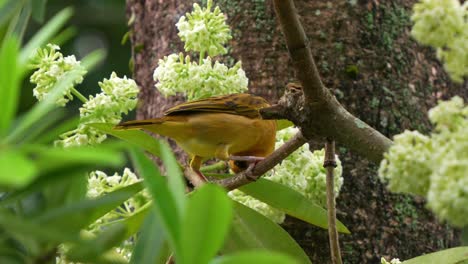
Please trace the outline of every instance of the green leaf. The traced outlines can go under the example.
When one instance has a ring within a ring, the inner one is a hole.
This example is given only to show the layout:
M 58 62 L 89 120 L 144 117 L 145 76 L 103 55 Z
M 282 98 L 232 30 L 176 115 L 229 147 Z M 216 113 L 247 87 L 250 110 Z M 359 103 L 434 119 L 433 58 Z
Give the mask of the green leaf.
M 92 71 L 97 65 L 103 61 L 106 55 L 106 53 L 104 50 L 100 49 L 99 50 L 95 50 L 90 53 L 84 57 L 81 61 L 81 65 L 87 69 L 88 71 Z
M 38 174 L 38 170 L 34 163 L 28 159 L 24 154 L 16 150 L 12 149 L 5 149 L 0 152 L 0 187 L 9 187 L 20 188 L 28 184 L 33 181 Z
M 164 164 L 166 168 L 169 188 L 173 196 L 179 211 L 179 215 L 183 214 L 185 206 L 185 181 L 180 167 L 173 153 L 171 148 L 164 142 L 160 142 L 161 159 L 162 159 Z
M 100 130 L 105 133 L 121 139 L 126 141 L 134 145 L 142 148 L 148 151 L 152 154 L 158 157 L 162 156 L 161 155 L 160 150 L 160 144 L 158 140 L 152 137 L 146 133 L 140 130 L 113 130 L 114 125 L 110 124 L 101 123 L 97 123 L 93 124 L 87 124 L 92 127 Z
M 11 32 L 7 32 L 6 38 L 8 38 L 12 36 L 14 36 L 18 38 L 19 42 L 22 42 L 25 31 L 31 16 L 32 8 L 31 3 L 29 2 L 24 5 L 24 6 L 18 16 L 17 16 L 15 20 L 14 18 L 10 25 Z
M 441 263 L 448 264 L 455 264 L 464 261 L 468 260 L 468 247 L 456 247 L 454 248 L 447 249 L 413 258 L 409 260 L 403 261 L 402 264 L 425 264 L 432 263 L 437 264 Z
M 19 50 L 19 45 L 16 38 L 8 38 L 0 48 L 0 114 L 0 136 L 5 136 L 16 113 L 19 98 L 20 88 L 20 75 L 18 67 L 17 58 Z
M 261 178 L 257 181 L 247 185 L 242 186 L 239 190 L 288 214 L 302 220 L 319 227 L 326 229 L 328 228 L 327 212 L 325 209 L 306 198 L 305 196 L 285 185 Z M 339 232 L 349 234 L 349 230 L 339 221 L 337 219 L 337 229 Z
M 241 250 L 250 250 L 259 249 L 270 250 L 285 254 L 296 259 L 301 263 L 311 263 L 306 254 L 293 238 L 284 230 L 278 225 L 258 212 L 237 202 L 234 202 L 234 218 L 230 233 L 227 237 L 223 250 L 223 253 L 229 253 Z
M 127 186 L 107 194 L 95 199 L 84 200 L 58 208 L 51 209 L 36 217 L 36 221 L 39 223 L 43 223 L 54 226 L 61 230 L 67 230 L 71 232 L 82 229 L 95 221 L 110 211 L 114 209 L 143 189 L 141 182 L 139 182 Z
M 171 192 L 167 183 L 167 179 L 161 175 L 159 171 L 156 167 L 142 152 L 135 149 L 132 149 L 130 153 L 133 161 L 137 170 L 144 180 L 145 184 L 150 192 L 153 200 L 153 205 L 159 216 L 167 233 L 168 240 L 172 248 L 179 257 L 181 254 L 181 221 L 182 217 L 177 209 L 177 204 L 175 198 Z
M 55 227 L 57 226 L 40 224 L 5 212 L 0 212 L 0 225 L 4 231 L 7 231 L 8 233 L 20 235 L 46 242 L 54 242 L 58 243 L 69 242 L 76 242 L 80 241 L 78 232 L 62 232 L 64 231 Z
M 64 117 L 66 113 L 61 109 L 53 109 L 48 115 L 44 117 L 38 122 L 36 122 L 35 126 L 30 128 L 25 134 L 25 136 L 22 140 L 22 143 L 29 142 L 33 142 L 38 143 L 34 140 L 38 137 L 44 134 L 56 123 L 62 118 Z M 54 138 L 57 139 L 59 138 Z
M 9 0 L 9 1 L 4 2 L 2 6 L 0 8 L 0 28 L 4 26 L 5 24 L 9 22 L 9 20 L 20 12 L 23 5 L 25 4 L 24 1 L 13 0 Z
M 96 238 L 92 240 L 83 242 L 71 248 L 67 253 L 67 259 L 76 262 L 92 262 L 99 257 L 112 248 L 112 247 L 117 246 L 123 242 L 126 238 L 127 229 L 126 225 L 119 223 L 120 224 L 115 224 L 108 228 L 97 234 Z
M 129 237 L 137 233 L 141 228 L 146 218 L 152 207 L 152 203 L 148 203 L 143 206 L 136 212 L 135 212 L 130 216 L 127 217 L 120 220 L 114 221 L 114 223 L 124 223 L 127 227 L 127 232 L 126 236 Z
M 35 50 L 37 48 L 42 46 L 58 32 L 62 26 L 66 23 L 73 13 L 73 9 L 69 7 L 64 9 L 57 14 L 44 25 L 32 38 L 23 48 L 21 52 L 19 62 L 20 60 L 20 65 L 25 65 Z
M 34 143 L 50 143 L 56 140 L 58 140 L 60 135 L 66 132 L 76 128 L 79 123 L 79 116 L 74 116 L 76 117 L 71 117 L 64 120 L 57 125 L 56 125 L 52 127 L 48 127 L 47 131 L 43 131 L 43 133 L 40 133 L 35 139 L 34 137 L 29 140 L 34 140 Z M 43 120 L 45 119 L 44 117 Z
M 162 260 L 164 264 L 170 253 L 168 251 L 164 229 L 161 221 L 153 209 L 147 216 L 143 225 L 139 233 L 138 239 L 134 248 L 130 262 L 134 264 L 148 264 L 161 263 L 157 261 Z
M 45 9 L 46 3 L 47 5 L 47 0 L 30 0 L 30 1 L 32 5 L 32 15 L 35 21 L 39 23 L 42 23 L 44 19 Z
M 78 147 L 62 148 L 48 147 L 40 145 L 29 145 L 23 148 L 28 154 L 35 156 L 35 163 L 41 169 L 41 173 L 45 174 L 48 171 L 80 164 L 93 164 L 96 166 L 119 166 L 124 164 L 125 160 L 123 154 L 113 149 L 107 148 L 103 145 L 96 146 Z
M 42 101 L 37 104 L 29 111 L 25 115 L 9 136 L 7 137 L 6 142 L 13 142 L 18 141 L 26 136 L 25 134 L 29 128 L 33 126 L 36 122 L 40 121 L 46 114 L 56 107 L 55 103 L 57 99 L 61 97 L 66 89 L 71 86 L 76 78 L 81 75 L 79 70 L 73 70 L 72 71 L 65 73 L 63 77 L 59 81 L 55 83 L 50 93 L 45 100 Z
M 280 120 L 276 120 L 277 124 L 277 131 L 293 126 L 295 126 L 293 125 L 295 124 L 290 121 L 286 119 L 278 119 Z
M 211 264 L 249 264 L 253 263 L 258 264 L 300 264 L 297 260 L 287 255 L 275 252 L 267 251 L 258 250 L 254 251 L 247 251 L 239 252 L 234 254 L 223 256 L 214 260 L 209 263 Z
M 182 242 L 183 256 L 176 255 L 178 263 L 208 263 L 214 257 L 221 247 L 229 230 L 232 218 L 232 207 L 231 202 L 224 190 L 219 186 L 211 184 L 206 184 L 201 187 L 192 193 L 188 201 L 187 209 L 182 226 Z
M 72 26 L 69 26 L 63 30 L 50 40 L 49 42 L 61 46 L 66 43 L 75 36 L 76 36 L 78 31 L 76 27 Z

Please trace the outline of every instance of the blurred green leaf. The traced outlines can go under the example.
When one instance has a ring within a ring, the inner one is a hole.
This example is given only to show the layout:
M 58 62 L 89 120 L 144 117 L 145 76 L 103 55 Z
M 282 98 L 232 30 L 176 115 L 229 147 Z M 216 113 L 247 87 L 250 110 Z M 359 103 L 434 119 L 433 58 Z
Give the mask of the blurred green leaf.
M 296 259 L 301 263 L 311 263 L 308 257 L 302 249 L 290 235 L 278 225 L 258 212 L 237 202 L 234 202 L 234 218 L 229 235 L 228 235 L 223 249 L 223 253 L 227 253 L 236 252 L 240 250 L 250 250 L 259 249 L 270 250 L 285 254 Z
M 257 251 L 244 251 L 233 254 L 220 257 L 210 262 L 210 264 L 249 264 L 253 263 L 258 264 L 300 264 L 297 260 L 287 255 L 269 251 L 255 250 Z
M 40 191 L 44 188 L 50 185 L 60 184 L 61 183 L 66 182 L 75 177 L 84 177 L 88 171 L 95 167 L 79 165 L 74 167 L 70 167 L 65 170 L 61 169 L 54 171 L 49 172 L 45 175 L 38 177 L 30 184 L 23 188 L 3 195 L 0 200 L 0 206 L 10 205 L 16 202 L 21 202 L 21 198 L 22 199 Z
M 181 263 L 207 263 L 213 258 L 223 245 L 226 236 L 229 230 L 232 218 L 232 204 L 224 189 L 216 185 L 210 184 L 205 184 L 191 194 L 188 201 L 186 213 L 182 225 L 182 240 L 183 256 L 175 255 L 180 258 L 176 260 Z
M 67 42 L 75 36 L 77 36 L 76 35 L 78 31 L 76 27 L 70 26 L 69 26 L 56 35 L 55 37 L 51 38 L 49 42 L 61 46 Z
M 265 179 L 260 178 L 259 180 L 250 184 L 242 186 L 240 190 L 245 193 L 286 213 L 297 218 L 319 227 L 326 229 L 328 228 L 327 211 L 323 208 L 308 199 L 303 195 L 287 186 Z M 337 229 L 339 232 L 349 234 L 349 230 L 339 221 L 337 219 Z
M 126 141 L 134 145 L 142 148 L 148 151 L 152 154 L 158 157 L 161 157 L 160 148 L 160 144 L 158 140 L 152 137 L 146 133 L 140 130 L 113 130 L 114 125 L 110 124 L 102 123 L 96 123 L 94 124 L 87 124 L 90 126 L 100 130 L 105 133 L 121 139 Z
M 276 120 L 277 124 L 277 131 L 293 126 L 295 126 L 293 125 L 295 124 L 290 121 L 286 119 L 278 119 L 280 120 Z
M 24 219 L 6 212 L 2 211 L 0 213 L 0 225 L 3 230 L 13 235 L 18 234 L 22 235 L 39 240 L 40 241 L 57 242 L 61 243 L 66 242 L 76 242 L 80 241 L 78 232 L 63 232 L 63 230 L 59 229 L 55 226 L 51 225 L 40 224 L 35 221 L 33 222 L 27 219 Z
M 27 2 L 23 7 L 18 15 L 12 20 L 9 31 L 6 35 L 5 37 L 8 38 L 12 36 L 14 36 L 18 38 L 19 42 L 22 42 L 25 31 L 30 19 L 32 10 L 31 2 Z
M 55 35 L 64 25 L 73 14 L 73 9 L 69 7 L 64 9 L 58 13 L 45 24 L 33 37 L 23 48 L 21 52 L 19 62 L 20 60 L 20 65 L 25 65 L 35 50 L 43 45 Z
M 126 225 L 127 227 L 127 232 L 126 236 L 129 237 L 137 233 L 141 228 L 146 218 L 152 207 L 152 203 L 147 203 L 136 212 L 135 211 L 132 215 L 122 219 L 114 221 L 114 223 L 122 223 Z
M 37 222 L 54 226 L 61 230 L 67 230 L 71 232 L 85 227 L 92 223 L 110 211 L 114 209 L 143 189 L 143 183 L 139 182 L 127 186 L 107 194 L 95 199 L 84 200 L 58 208 L 49 210 L 36 217 Z
M 14 149 L 3 149 L 0 153 L 0 187 L 9 187 L 20 188 L 28 184 L 33 181 L 38 174 L 38 170 L 34 163 L 27 158 L 24 154 Z
M 19 98 L 20 88 L 20 74 L 19 72 L 17 58 L 19 50 L 19 44 L 15 38 L 8 38 L 0 48 L 0 114 L 0 136 L 5 136 L 16 113 Z
M 34 140 L 34 143 L 39 143 L 37 144 L 44 143 L 50 143 L 56 140 L 58 140 L 60 135 L 66 132 L 74 129 L 78 126 L 79 122 L 79 118 L 80 117 L 76 116 L 74 117 L 70 117 L 64 120 L 58 124 L 52 127 L 48 127 L 47 131 L 42 131 L 42 133 L 35 138 L 34 137 L 30 140 Z
M 59 120 L 65 116 L 65 111 L 62 110 L 64 109 L 53 109 L 48 115 L 44 117 L 38 122 L 36 122 L 35 126 L 28 129 L 27 133 L 25 133 L 25 137 L 23 139 L 24 142 L 33 142 L 38 143 L 34 140 L 38 137 L 46 133 L 48 133 L 49 129 L 52 129 L 53 125 L 57 123 L 58 123 Z M 57 137 L 54 139 L 58 139 Z
M 105 50 L 99 49 L 100 50 L 95 50 L 85 56 L 81 61 L 81 65 L 87 69 L 88 71 L 92 71 L 99 63 L 103 61 L 106 56 L 106 54 Z
M 44 19 L 45 9 L 46 3 L 47 5 L 47 0 L 30 0 L 30 1 L 32 5 L 32 15 L 35 21 L 39 23 L 42 23 Z
M 80 71 L 76 70 L 72 70 L 72 71 L 65 73 L 63 77 L 58 81 L 54 85 L 50 93 L 45 100 L 38 103 L 29 111 L 23 117 L 18 124 L 7 138 L 6 141 L 9 142 L 14 142 L 19 140 L 25 137 L 25 134 L 28 130 L 31 127 L 37 122 L 41 120 L 46 114 L 56 107 L 55 103 L 57 99 L 63 96 L 65 90 L 72 85 L 74 80 L 80 75 Z
M 181 221 L 182 217 L 176 209 L 177 207 L 176 203 L 168 185 L 166 177 L 162 176 L 156 167 L 140 150 L 132 149 L 130 153 L 133 161 L 137 170 L 144 180 L 146 186 L 151 194 L 153 201 L 153 205 L 159 216 L 167 233 L 168 240 L 172 248 L 176 253 L 177 257 L 181 255 Z
M 171 149 L 166 142 L 160 142 L 161 159 L 162 159 L 167 172 L 168 185 L 176 203 L 177 207 L 176 209 L 179 211 L 179 215 L 182 215 L 185 209 L 185 179 L 183 175 L 180 167 Z
M 148 264 L 161 263 L 157 261 L 163 260 L 163 264 L 168 257 L 169 253 L 167 249 L 165 232 L 161 221 L 154 210 L 151 210 L 147 216 L 141 229 L 139 233 L 138 239 L 134 248 L 130 262 L 134 264 Z
M 92 262 L 99 257 L 112 248 L 112 247 L 117 246 L 123 242 L 126 238 L 127 229 L 126 225 L 119 223 L 121 224 L 115 224 L 105 229 L 98 234 L 97 234 L 95 239 L 89 241 L 85 241 L 74 246 L 67 252 L 67 259 L 76 262 Z
M 441 263 L 448 264 L 453 264 L 460 263 L 464 261 L 468 260 L 468 247 L 456 247 L 452 248 L 416 257 L 409 260 L 403 261 L 402 264 L 431 264 L 429 263 L 437 264 Z
M 63 168 L 74 165 L 83 164 L 93 164 L 96 166 L 102 165 L 109 166 L 117 166 L 122 165 L 125 161 L 123 154 L 118 152 L 114 149 L 106 148 L 105 145 L 63 148 L 55 147 L 48 147 L 40 145 L 28 145 L 23 148 L 24 151 L 35 157 L 35 163 L 41 169 L 41 173 L 45 174 L 48 171 L 59 168 Z
M 66 148 L 68 149 L 47 147 L 39 145 L 26 145 L 20 149 L 29 156 L 34 157 L 34 164 L 40 168 L 40 175 L 31 183 L 22 189 L 16 191 L 3 196 L 0 202 L 0 206 L 14 202 L 32 193 L 43 190 L 47 186 L 64 184 L 76 177 L 85 177 L 91 170 L 95 170 L 97 166 L 110 166 L 108 165 L 118 166 L 122 165 L 124 161 L 122 154 L 116 151 L 111 144 L 103 144 L 96 146 L 73 148 Z
M 11 18 L 16 15 L 20 12 L 22 7 L 25 3 L 25 1 L 19 0 L 8 0 L 10 1 L 5 1 L 1 7 L 0 8 L 0 27 L 1 27 L 5 26 L 6 22 L 7 24 Z

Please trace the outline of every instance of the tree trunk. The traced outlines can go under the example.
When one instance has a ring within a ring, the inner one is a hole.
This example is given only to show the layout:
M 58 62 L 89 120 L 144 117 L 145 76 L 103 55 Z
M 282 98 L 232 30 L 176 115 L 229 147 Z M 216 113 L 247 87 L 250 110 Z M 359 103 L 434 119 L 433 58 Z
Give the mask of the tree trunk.
M 409 17 L 414 0 L 377 1 L 373 0 L 347 1 L 342 0 L 324 1 L 310 1 L 302 0 L 295 3 L 310 42 L 318 68 L 325 84 L 348 110 L 359 118 L 389 137 L 406 129 L 416 129 L 426 133 L 430 128 L 426 113 L 440 99 L 448 99 L 457 93 L 467 99 L 468 88 L 452 84 L 436 59 L 433 50 L 419 46 L 409 37 L 410 23 Z M 445 225 L 438 223 L 431 213 L 424 209 L 424 200 L 407 196 L 390 194 L 379 182 L 376 175 L 377 164 L 373 164 L 338 145 L 337 149 L 344 166 L 344 185 L 337 201 L 337 217 L 351 230 L 352 235 L 340 235 L 344 263 L 378 263 L 381 257 L 406 259 L 456 245 L 458 241 L 457 233 Z M 233 33 L 230 52 L 223 58 L 227 64 L 240 59 L 249 79 L 250 92 L 260 95 L 274 102 L 282 95 L 284 85 L 294 77 L 283 36 L 276 21 L 271 1 L 235 1 L 219 0 L 215 2 L 227 16 Z M 171 53 L 183 51 L 183 47 L 177 35 L 175 24 L 181 16 L 191 9 L 193 1 L 127 0 L 127 15 L 134 18 L 131 28 L 135 80 L 141 86 L 140 101 L 137 117 L 141 119 L 160 116 L 163 110 L 182 100 L 181 97 L 164 98 L 155 90 L 152 75 L 159 59 Z M 314 263 L 327 263 L 329 259 L 327 232 L 295 219 L 289 218 L 283 225 L 305 250 Z

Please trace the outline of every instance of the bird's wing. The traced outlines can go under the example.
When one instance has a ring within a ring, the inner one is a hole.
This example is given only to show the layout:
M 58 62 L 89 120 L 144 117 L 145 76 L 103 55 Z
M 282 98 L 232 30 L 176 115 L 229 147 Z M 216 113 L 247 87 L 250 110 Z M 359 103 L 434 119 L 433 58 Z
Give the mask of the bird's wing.
M 173 115 L 186 114 L 200 112 L 212 112 L 225 113 L 245 116 L 251 118 L 255 118 L 260 117 L 258 110 L 264 107 L 268 107 L 269 103 L 261 97 L 248 94 L 229 94 L 231 95 L 220 96 L 207 98 L 183 103 L 169 109 L 165 113 L 165 115 Z

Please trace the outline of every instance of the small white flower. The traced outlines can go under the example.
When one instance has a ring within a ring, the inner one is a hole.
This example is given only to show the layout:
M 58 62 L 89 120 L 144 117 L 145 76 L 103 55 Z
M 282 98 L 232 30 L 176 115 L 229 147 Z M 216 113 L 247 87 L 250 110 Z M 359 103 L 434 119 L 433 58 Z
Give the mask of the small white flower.
M 31 83 L 36 84 L 36 86 L 33 91 L 33 95 L 40 101 L 44 100 L 48 95 L 55 84 L 61 78 L 68 72 L 76 69 L 80 73 L 72 83 L 64 92 L 63 96 L 56 101 L 57 106 L 65 106 L 67 102 L 73 99 L 71 92 L 71 90 L 75 85 L 79 84 L 83 81 L 83 77 L 86 71 L 77 59 L 73 55 L 65 57 L 59 52 L 60 49 L 58 45 L 49 44 L 43 49 L 37 49 L 31 59 L 31 67 L 37 70 L 31 75 L 30 79 Z

